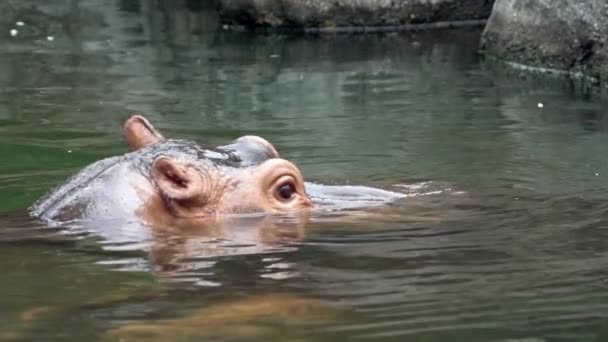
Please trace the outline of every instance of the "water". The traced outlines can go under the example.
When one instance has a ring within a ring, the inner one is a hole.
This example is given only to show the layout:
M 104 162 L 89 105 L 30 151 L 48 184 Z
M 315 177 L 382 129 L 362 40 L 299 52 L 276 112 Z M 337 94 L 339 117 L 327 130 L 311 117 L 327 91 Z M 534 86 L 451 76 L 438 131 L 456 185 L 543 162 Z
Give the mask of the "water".
M 336 340 L 419 341 L 601 341 L 607 339 L 608 178 L 606 97 L 597 91 L 558 78 L 530 76 L 485 62 L 476 53 L 480 29 L 375 35 L 262 35 L 221 32 L 212 11 L 196 2 L 150 1 L 118 1 L 102 6 L 95 1 L 6 1 L 1 3 L 0 40 L 0 186 L 0 299 L 0 340 L 265 340 L 332 341 Z M 27 218 L 24 209 L 49 189 L 90 162 L 126 151 L 119 127 L 131 111 L 142 111 L 166 135 L 221 145 L 242 134 L 260 134 L 275 144 L 281 153 L 299 165 L 307 179 L 324 183 L 355 184 L 397 189 L 416 195 L 386 207 L 360 212 L 314 214 L 309 220 L 282 217 L 228 221 L 197 232 L 151 234 L 149 246 L 108 241 L 79 227 L 47 227 Z

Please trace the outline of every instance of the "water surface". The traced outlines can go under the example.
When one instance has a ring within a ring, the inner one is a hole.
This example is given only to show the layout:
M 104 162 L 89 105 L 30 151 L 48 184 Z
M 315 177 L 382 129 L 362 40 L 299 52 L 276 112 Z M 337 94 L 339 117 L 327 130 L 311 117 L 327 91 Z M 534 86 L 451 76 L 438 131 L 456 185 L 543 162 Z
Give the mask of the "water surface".
M 606 96 L 562 79 L 528 76 L 484 62 L 476 52 L 480 29 L 373 35 L 264 35 L 221 31 L 211 10 L 194 1 L 116 1 L 103 6 L 92 0 L 64 1 L 3 1 L 0 34 L 0 190 L 0 294 L 0 338 L 11 340 L 116 340 L 123 338 L 258 340 L 493 341 L 602 341 L 607 338 L 608 180 Z M 358 184 L 396 189 L 416 195 L 367 213 L 317 213 L 307 221 L 285 217 L 231 221 L 197 233 L 148 236 L 146 244 L 110 241 L 77 227 L 47 227 L 26 217 L 25 209 L 42 194 L 90 162 L 126 151 L 119 127 L 132 110 L 144 112 L 165 135 L 221 145 L 243 134 L 259 134 L 274 143 L 282 154 L 298 164 L 308 180 L 335 184 Z

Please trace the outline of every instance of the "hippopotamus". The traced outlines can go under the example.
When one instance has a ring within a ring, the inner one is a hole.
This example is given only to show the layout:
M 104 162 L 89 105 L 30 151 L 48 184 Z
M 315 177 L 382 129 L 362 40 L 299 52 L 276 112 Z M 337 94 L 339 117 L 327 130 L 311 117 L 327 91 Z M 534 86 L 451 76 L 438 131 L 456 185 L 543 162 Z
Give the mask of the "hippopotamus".
M 63 222 L 77 220 L 123 219 L 129 222 L 136 220 L 173 226 L 233 214 L 274 213 L 285 213 L 310 210 L 314 205 L 330 207 L 337 203 L 355 203 L 363 205 L 390 201 L 403 196 L 398 193 L 365 187 L 349 186 L 326 186 L 305 182 L 299 168 L 293 163 L 280 157 L 275 147 L 268 141 L 258 136 L 249 135 L 241 137 L 226 145 L 216 146 L 207 146 L 186 140 L 166 139 L 143 115 L 132 115 L 125 123 L 122 129 L 131 152 L 98 161 L 87 167 L 35 203 L 30 209 L 33 215 L 51 222 Z

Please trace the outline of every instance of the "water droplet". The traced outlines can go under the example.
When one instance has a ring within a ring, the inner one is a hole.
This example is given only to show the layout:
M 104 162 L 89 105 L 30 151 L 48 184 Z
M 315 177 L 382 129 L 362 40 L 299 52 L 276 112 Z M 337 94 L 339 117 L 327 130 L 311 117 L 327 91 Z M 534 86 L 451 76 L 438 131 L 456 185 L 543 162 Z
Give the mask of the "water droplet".
M 288 269 L 293 268 L 294 265 L 291 263 L 277 262 L 279 263 L 275 263 L 265 266 L 266 269 Z
M 260 277 L 268 279 L 279 280 L 283 280 L 297 277 L 301 274 L 298 272 L 277 272 L 273 273 L 269 273 L 260 275 Z
M 268 57 L 273 58 L 278 58 L 281 56 L 277 54 L 272 54 Z
M 10 35 L 13 37 L 17 36 L 18 32 L 19 31 L 15 29 L 11 29 L 10 31 Z
M 22 21 L 18 21 L 14 24 L 16 24 L 16 26 L 23 26 L 26 24 Z
M 194 284 L 196 285 L 204 287 L 217 287 L 223 285 L 219 282 L 215 282 L 201 279 Z
M 72 153 L 72 150 L 67 150 L 67 153 Z
M 539 102 L 537 105 L 538 108 L 543 108 L 544 106 L 544 104 Z
M 47 38 L 47 41 L 53 41 L 54 39 L 54 37 L 52 36 L 47 36 L 46 40 Z
M 280 259 L 282 258 L 272 257 L 266 257 L 268 258 L 263 258 L 262 261 L 265 262 L 274 262 L 282 260 Z

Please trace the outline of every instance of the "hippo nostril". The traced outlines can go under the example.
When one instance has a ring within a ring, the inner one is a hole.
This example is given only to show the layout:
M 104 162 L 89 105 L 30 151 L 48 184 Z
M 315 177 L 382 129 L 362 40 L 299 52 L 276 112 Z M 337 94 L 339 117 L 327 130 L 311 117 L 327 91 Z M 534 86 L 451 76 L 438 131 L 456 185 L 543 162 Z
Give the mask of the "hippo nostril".
M 305 198 L 304 196 L 304 201 L 303 206 L 306 207 L 313 207 L 314 204 L 313 203 L 311 199 L 307 196 Z

